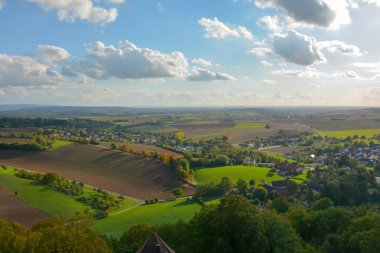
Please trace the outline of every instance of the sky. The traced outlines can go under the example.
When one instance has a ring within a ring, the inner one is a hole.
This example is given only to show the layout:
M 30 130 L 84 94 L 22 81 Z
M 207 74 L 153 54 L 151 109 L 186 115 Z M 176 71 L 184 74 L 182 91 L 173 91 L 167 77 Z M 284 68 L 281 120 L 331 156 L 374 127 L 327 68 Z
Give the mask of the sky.
M 95 106 L 174 107 L 230 106 L 380 106 L 380 0 L 147 0 L 0 0 L 0 104 L 29 104 Z

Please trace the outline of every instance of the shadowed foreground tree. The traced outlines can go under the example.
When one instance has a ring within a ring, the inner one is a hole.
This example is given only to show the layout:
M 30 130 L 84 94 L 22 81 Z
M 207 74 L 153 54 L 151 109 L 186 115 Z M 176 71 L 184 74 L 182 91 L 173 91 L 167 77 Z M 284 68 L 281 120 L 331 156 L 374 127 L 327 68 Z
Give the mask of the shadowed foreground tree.
M 277 252 L 290 253 L 300 252 L 301 248 L 300 239 L 288 221 L 283 217 L 271 211 L 260 213 L 253 205 L 240 196 L 234 196 L 227 199 L 222 199 L 220 205 L 206 206 L 188 222 L 181 221 L 171 225 L 166 224 L 158 227 L 157 232 L 172 248 L 181 253 L 214 252 L 222 253 L 243 252 L 273 253 Z
M 103 238 L 97 233 L 90 229 L 91 222 L 85 221 L 69 224 L 65 224 L 61 221 L 57 220 L 48 220 L 37 224 L 30 228 L 25 227 L 16 223 L 0 219 L 0 252 L 5 253 L 18 253 L 27 252 L 50 253 L 70 252 L 75 253 L 80 253 L 84 252 L 89 253 L 108 253 L 112 252 Z

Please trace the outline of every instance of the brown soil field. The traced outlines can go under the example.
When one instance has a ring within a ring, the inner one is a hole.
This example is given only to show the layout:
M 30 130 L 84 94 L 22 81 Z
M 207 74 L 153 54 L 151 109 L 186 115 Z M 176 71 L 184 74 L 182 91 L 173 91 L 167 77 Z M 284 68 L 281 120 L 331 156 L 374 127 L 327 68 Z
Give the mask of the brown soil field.
M 167 166 L 156 160 L 145 158 L 139 155 L 135 155 L 83 144 L 70 144 L 55 150 L 46 152 L 26 151 L 0 151 L 0 164 L 3 164 L 44 173 L 51 172 L 55 172 L 66 178 L 83 182 L 90 185 L 114 192 L 141 199 L 158 197 L 159 198 L 166 198 L 171 196 L 171 189 L 178 187 L 182 187 L 186 196 L 194 193 L 194 188 L 178 180 L 174 172 Z
M 172 125 L 175 127 L 183 131 L 189 131 L 199 129 L 205 129 L 210 130 L 215 129 L 232 128 L 234 127 L 236 123 L 230 122 L 226 122 L 228 123 L 220 123 L 202 124 L 194 124 L 190 123 L 184 124 L 178 124 Z
M 0 135 L 2 134 L 6 134 L 23 133 L 27 134 L 31 133 L 35 133 L 39 131 L 39 128 L 0 128 Z
M 182 154 L 169 150 L 159 147 L 151 145 L 141 144 L 124 143 L 120 142 L 121 143 L 115 143 L 118 145 L 124 144 L 127 146 L 132 148 L 139 153 L 140 153 L 144 150 L 148 151 L 149 152 L 165 153 L 169 154 L 174 155 L 177 157 L 183 157 L 183 154 Z M 111 148 L 111 142 L 101 142 L 100 145 L 101 146 L 109 148 Z
M 310 127 L 297 122 L 291 121 L 275 121 L 271 122 L 270 121 L 271 129 L 240 128 L 234 128 L 235 123 L 206 124 L 201 124 L 197 125 L 193 124 L 178 124 L 174 126 L 184 131 L 186 137 L 190 137 L 196 140 L 203 138 L 210 139 L 210 138 L 219 137 L 226 135 L 231 136 L 233 144 L 237 144 L 242 143 L 247 140 L 251 140 L 257 138 L 255 137 L 266 138 L 274 135 L 280 130 L 290 130 L 305 131 L 309 131 L 312 129 Z
M 0 218 L 1 218 L 17 222 L 23 224 L 27 226 L 31 226 L 36 223 L 42 220 L 49 218 L 48 214 L 36 208 L 31 207 L 18 199 L 13 195 L 12 195 L 4 189 L 0 187 Z
M 0 138 L 0 143 L 27 143 L 32 141 L 32 139 L 28 138 Z
M 344 119 L 336 120 L 326 119 L 322 119 L 320 120 L 313 120 L 305 121 L 304 123 L 318 130 L 323 131 L 349 130 L 371 129 L 375 129 L 380 128 L 380 121 L 377 119 Z

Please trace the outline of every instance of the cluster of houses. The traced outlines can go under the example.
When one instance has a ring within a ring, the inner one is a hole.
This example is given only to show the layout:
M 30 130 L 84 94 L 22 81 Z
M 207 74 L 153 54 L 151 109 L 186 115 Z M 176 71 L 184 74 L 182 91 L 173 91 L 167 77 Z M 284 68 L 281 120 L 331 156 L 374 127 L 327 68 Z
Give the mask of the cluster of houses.
M 362 147 L 356 148 L 350 147 L 344 148 L 341 152 L 335 153 L 326 153 L 322 155 L 316 157 L 317 161 L 317 164 L 325 164 L 332 158 L 338 158 L 345 157 L 345 156 L 351 159 L 354 159 L 358 161 L 364 165 L 368 167 L 373 167 L 376 163 L 380 161 L 380 146 L 379 144 L 368 147 Z

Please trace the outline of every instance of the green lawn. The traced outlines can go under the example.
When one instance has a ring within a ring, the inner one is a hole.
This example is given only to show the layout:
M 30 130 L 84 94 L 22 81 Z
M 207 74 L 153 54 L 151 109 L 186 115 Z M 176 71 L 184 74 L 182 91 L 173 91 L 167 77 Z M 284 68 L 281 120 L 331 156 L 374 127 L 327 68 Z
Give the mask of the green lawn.
M 69 144 L 71 144 L 71 142 L 70 141 L 62 140 L 56 140 L 53 144 L 52 148 L 49 150 L 54 150 Z
M 38 208 L 53 216 L 61 216 L 65 218 L 68 218 L 72 216 L 77 212 L 82 212 L 85 208 L 90 209 L 90 207 L 76 200 L 78 196 L 68 195 L 48 188 L 42 185 L 38 185 L 27 179 L 20 178 L 14 175 L 17 172 L 12 168 L 8 167 L 7 171 L 0 168 L 0 186 L 4 188 L 11 193 L 18 192 L 18 198 L 31 206 Z M 134 205 L 138 202 L 130 199 L 125 199 L 123 206 L 114 212 Z M 95 192 L 90 188 L 85 187 L 83 196 L 92 194 Z
M 359 136 L 359 138 L 364 135 L 365 136 L 368 138 L 371 137 L 376 134 L 380 134 L 380 129 L 361 129 L 359 130 L 348 130 L 330 131 L 322 131 L 321 134 L 328 137 L 343 138 L 348 137 L 346 136 L 351 136 L 351 137 L 355 135 Z
M 236 124 L 234 128 L 253 129 L 264 129 L 266 124 L 267 123 L 261 122 L 240 122 L 236 123 Z
M 272 181 L 285 179 L 276 173 L 272 175 L 269 174 L 270 168 L 257 167 L 251 166 L 245 166 L 239 165 L 241 166 L 230 166 L 200 169 L 195 172 L 195 177 L 198 183 L 203 183 L 210 182 L 219 183 L 222 177 L 229 177 L 234 183 L 240 178 L 244 179 L 247 181 L 254 179 L 256 184 L 260 184 L 264 180 L 266 184 Z
M 122 213 L 99 220 L 96 221 L 95 225 L 95 229 L 100 232 L 112 236 L 119 237 L 124 231 L 128 230 L 131 226 L 142 223 L 149 223 L 155 225 L 166 223 L 172 223 L 181 219 L 186 220 L 192 218 L 196 211 L 201 210 L 201 205 L 196 200 L 186 199 L 178 199 L 178 200 L 162 203 L 151 204 L 139 206 Z

